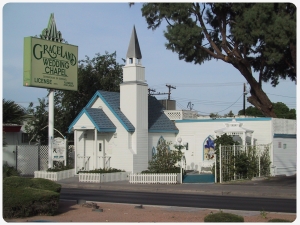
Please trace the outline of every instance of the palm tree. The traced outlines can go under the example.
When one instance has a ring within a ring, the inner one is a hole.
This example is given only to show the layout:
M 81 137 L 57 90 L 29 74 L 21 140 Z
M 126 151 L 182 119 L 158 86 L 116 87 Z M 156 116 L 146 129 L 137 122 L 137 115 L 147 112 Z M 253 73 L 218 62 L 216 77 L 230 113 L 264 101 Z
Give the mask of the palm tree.
M 13 124 L 17 124 L 21 125 L 23 121 L 23 117 L 25 116 L 26 112 L 25 108 L 15 103 L 14 101 L 8 100 L 3 99 L 3 124 L 7 124 L 8 123 Z

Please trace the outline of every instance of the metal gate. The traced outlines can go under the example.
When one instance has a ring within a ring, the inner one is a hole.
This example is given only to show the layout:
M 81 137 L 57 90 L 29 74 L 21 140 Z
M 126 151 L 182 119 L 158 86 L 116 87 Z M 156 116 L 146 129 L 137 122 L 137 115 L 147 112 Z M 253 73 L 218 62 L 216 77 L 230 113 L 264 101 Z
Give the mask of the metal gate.
M 17 144 L 15 153 L 16 155 L 16 169 L 19 170 L 22 176 L 32 176 L 34 175 L 34 171 L 44 171 L 48 169 L 48 145 L 18 145 Z M 69 144 L 67 153 L 68 151 L 69 164 L 70 166 L 74 165 L 74 155 L 73 146 Z
M 243 146 L 239 145 L 225 146 L 220 145 L 219 150 L 216 155 L 216 159 L 215 163 L 216 167 L 214 167 L 216 177 L 218 182 L 223 183 L 221 182 L 240 179 L 244 179 L 256 177 L 266 176 L 270 176 L 270 165 L 271 167 L 270 155 L 271 143 L 266 145 L 247 145 Z
M 34 145 L 17 145 L 16 148 L 16 169 L 20 171 L 22 176 L 32 176 L 34 175 L 34 171 L 45 170 L 47 169 L 48 157 L 48 146 Z

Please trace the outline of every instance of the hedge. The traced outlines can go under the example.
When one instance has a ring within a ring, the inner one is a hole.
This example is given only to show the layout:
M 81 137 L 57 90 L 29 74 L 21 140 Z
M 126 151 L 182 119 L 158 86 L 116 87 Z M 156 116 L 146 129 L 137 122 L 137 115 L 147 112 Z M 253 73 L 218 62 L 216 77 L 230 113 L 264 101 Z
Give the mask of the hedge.
M 219 212 L 217 213 L 213 213 L 208 215 L 204 218 L 204 222 L 244 222 L 244 218 L 241 216 L 235 214 Z
M 54 215 L 57 210 L 58 210 L 61 185 L 49 180 L 38 178 L 11 177 L 10 177 L 3 179 L 3 218 L 12 218 L 27 217 L 39 215 Z

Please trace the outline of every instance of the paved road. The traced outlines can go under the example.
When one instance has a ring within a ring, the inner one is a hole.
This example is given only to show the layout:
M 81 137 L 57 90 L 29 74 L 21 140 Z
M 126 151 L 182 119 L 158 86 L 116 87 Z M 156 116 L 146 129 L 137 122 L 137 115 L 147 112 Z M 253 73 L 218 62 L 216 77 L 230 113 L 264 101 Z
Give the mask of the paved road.
M 193 194 L 177 193 L 163 193 L 145 192 L 123 191 L 99 190 L 85 189 L 63 188 L 60 194 L 60 198 L 66 200 L 81 200 L 99 202 L 105 202 L 126 203 L 144 205 L 176 206 L 181 207 L 191 207 L 202 208 L 221 209 L 242 210 L 253 211 L 268 211 L 275 212 L 296 213 L 296 199 L 271 198 L 251 197 L 224 196 Z
M 211 184 L 177 184 L 173 185 L 159 184 L 131 184 L 127 181 L 122 181 L 103 183 L 85 183 L 79 182 L 78 177 L 74 177 L 58 181 L 56 182 L 61 184 L 63 188 L 77 188 L 81 189 L 104 190 L 127 191 L 142 192 L 171 193 L 211 195 L 218 196 L 235 196 L 273 198 L 296 199 L 296 176 L 282 176 L 278 177 L 273 177 L 266 179 L 257 179 L 250 181 L 238 181 L 219 184 L 209 183 Z

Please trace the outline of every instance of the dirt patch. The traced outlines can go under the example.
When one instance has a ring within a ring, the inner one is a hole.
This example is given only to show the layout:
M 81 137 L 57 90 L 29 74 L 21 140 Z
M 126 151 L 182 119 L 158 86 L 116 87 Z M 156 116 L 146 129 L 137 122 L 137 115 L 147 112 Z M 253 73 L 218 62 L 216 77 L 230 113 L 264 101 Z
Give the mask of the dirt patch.
M 104 203 L 102 202 L 90 202 L 77 204 L 75 201 L 61 201 L 57 214 L 53 216 L 37 216 L 25 218 L 11 219 L 3 219 L 7 222 L 204 222 L 204 217 L 209 214 L 218 212 L 221 210 L 196 208 L 180 207 L 158 206 L 139 205 L 131 204 Z M 228 212 L 243 216 L 246 223 L 247 222 L 266 222 L 270 219 L 276 218 L 281 219 L 286 219 L 292 221 L 296 220 L 296 214 L 290 213 L 276 213 L 243 211 L 223 210 L 223 212 Z

